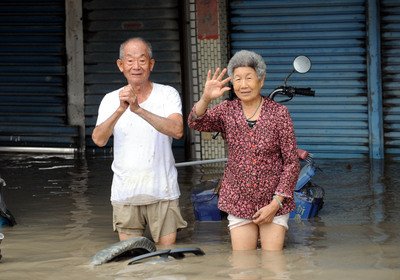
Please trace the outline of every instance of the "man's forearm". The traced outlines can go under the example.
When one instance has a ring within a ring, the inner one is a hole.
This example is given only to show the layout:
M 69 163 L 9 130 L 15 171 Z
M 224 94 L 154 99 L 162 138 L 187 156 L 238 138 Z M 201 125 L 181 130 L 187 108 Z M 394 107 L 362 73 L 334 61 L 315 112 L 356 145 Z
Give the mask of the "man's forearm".
M 95 144 L 100 147 L 102 147 L 106 145 L 113 132 L 114 127 L 117 122 L 125 110 L 119 108 L 115 113 L 111 115 L 108 119 L 99 125 L 96 126 L 93 131 L 92 135 L 92 139 Z
M 167 118 L 162 117 L 152 113 L 140 107 L 135 113 L 146 121 L 155 128 L 159 132 L 179 140 L 183 135 L 183 120 L 181 115 L 177 113 L 173 114 Z

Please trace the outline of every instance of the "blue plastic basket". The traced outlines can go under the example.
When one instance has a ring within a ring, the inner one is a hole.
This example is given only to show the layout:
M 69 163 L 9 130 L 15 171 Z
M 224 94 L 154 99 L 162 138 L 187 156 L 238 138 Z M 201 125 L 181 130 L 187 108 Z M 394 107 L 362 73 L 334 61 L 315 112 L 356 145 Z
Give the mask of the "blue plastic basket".
M 296 207 L 290 214 L 290 218 L 301 219 L 308 219 L 316 216 L 321 207 L 323 202 L 323 198 L 318 198 L 311 196 L 302 193 L 302 189 L 309 183 L 311 179 L 315 174 L 315 166 L 312 164 L 307 164 L 301 169 L 297 183 L 295 187 L 294 196 Z
M 193 193 L 191 196 L 192 203 L 194 209 L 195 219 L 199 221 L 220 221 L 222 218 L 221 212 L 218 208 L 218 195 L 214 193 L 214 189 L 208 189 L 210 190 L 205 190 L 197 193 Z

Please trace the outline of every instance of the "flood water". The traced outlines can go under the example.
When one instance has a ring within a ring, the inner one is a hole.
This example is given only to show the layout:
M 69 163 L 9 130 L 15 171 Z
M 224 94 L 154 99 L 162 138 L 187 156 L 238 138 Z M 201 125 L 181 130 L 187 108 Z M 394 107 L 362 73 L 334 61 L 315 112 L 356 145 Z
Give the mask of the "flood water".
M 0 173 L 7 184 L 4 190 L 5 202 L 17 221 L 17 226 L 0 228 L 5 237 L 1 244 L 0 279 L 164 279 L 175 280 L 198 279 L 355 279 L 400 279 L 400 162 L 352 160 L 316 160 L 321 169 L 312 180 L 325 189 L 325 204 L 318 217 L 307 221 L 291 220 L 284 251 L 279 253 L 261 251 L 231 252 L 226 220 L 214 222 L 195 222 L 190 196 L 193 188 L 202 181 L 218 178 L 222 171 L 221 165 L 209 166 L 191 166 L 178 168 L 182 196 L 180 201 L 183 215 L 188 222 L 188 228 L 179 232 L 176 247 L 199 247 L 206 253 L 203 257 L 188 254 L 182 260 L 154 258 L 132 265 L 127 265 L 128 261 L 112 262 L 94 267 L 90 265 L 91 258 L 100 250 L 118 241 L 117 234 L 112 231 L 112 211 L 109 199 L 112 175 L 110 167 L 112 158 L 108 156 L 88 156 L 84 158 L 73 158 L 73 156 L 0 154 Z

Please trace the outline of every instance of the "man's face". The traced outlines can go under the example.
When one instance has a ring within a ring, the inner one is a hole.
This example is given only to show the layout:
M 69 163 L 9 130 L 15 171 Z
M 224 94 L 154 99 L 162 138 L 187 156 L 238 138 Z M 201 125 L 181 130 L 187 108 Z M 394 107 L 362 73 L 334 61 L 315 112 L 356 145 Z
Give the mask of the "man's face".
M 125 46 L 124 51 L 124 57 L 117 60 L 117 64 L 120 70 L 126 78 L 129 84 L 136 85 L 142 84 L 148 81 L 151 72 L 154 66 L 155 61 L 149 57 L 146 44 L 139 40 L 129 41 Z

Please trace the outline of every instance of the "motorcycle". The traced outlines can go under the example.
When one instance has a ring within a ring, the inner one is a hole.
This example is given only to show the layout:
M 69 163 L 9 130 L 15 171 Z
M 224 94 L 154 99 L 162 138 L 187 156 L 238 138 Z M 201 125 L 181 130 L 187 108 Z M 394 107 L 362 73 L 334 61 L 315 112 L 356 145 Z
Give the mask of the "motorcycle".
M 294 192 L 294 196 L 296 204 L 296 209 L 290 213 L 290 218 L 303 220 L 315 217 L 322 208 L 324 201 L 323 201 L 325 192 L 323 188 L 313 183 L 311 179 L 315 174 L 317 167 L 312 154 L 305 150 L 297 149 L 298 158 L 302 161 L 302 166 Z M 201 183 L 194 188 L 191 198 L 193 203 L 196 220 L 205 221 L 211 221 L 220 220 L 225 214 L 220 212 L 217 206 L 219 186 L 219 180 L 209 180 L 211 181 Z M 272 101 L 278 96 L 285 98 L 276 102 L 281 103 L 291 101 L 296 95 L 309 96 L 315 96 L 315 91 L 310 88 L 304 88 L 289 86 L 287 83 L 292 74 L 297 73 L 303 74 L 309 72 L 311 68 L 311 60 L 306 56 L 302 55 L 296 57 L 293 62 L 293 70 L 286 77 L 282 85 L 272 90 L 268 96 Z M 234 98 L 233 93 L 231 93 L 229 99 Z M 218 133 L 211 138 L 215 139 L 218 135 Z M 196 164 L 201 164 L 201 162 L 196 162 Z
M 308 219 L 316 216 L 323 206 L 325 193 L 324 189 L 311 181 L 311 178 L 315 175 L 316 169 L 320 170 L 316 165 L 312 155 L 307 151 L 302 149 L 298 149 L 297 152 L 299 159 L 306 163 L 302 167 L 294 192 L 294 196 L 296 204 L 296 209 L 290 213 L 290 218 L 301 219 Z M 310 88 L 304 88 L 289 86 L 288 87 L 287 82 L 291 75 L 296 72 L 302 74 L 309 72 L 311 68 L 311 60 L 306 56 L 301 55 L 295 58 L 293 62 L 293 70 L 285 79 L 283 85 L 274 89 L 268 96 L 272 101 L 278 96 L 282 95 L 285 99 L 278 101 L 281 103 L 291 101 L 296 95 L 309 96 L 315 96 L 315 91 Z
M 15 218 L 7 207 L 5 202 L 4 197 L 3 189 L 6 185 L 6 183 L 4 179 L 0 177 L 0 230 L 2 226 L 14 226 L 16 223 Z
M 14 217 L 7 207 L 4 200 L 3 189 L 6 185 L 5 181 L 0 177 L 0 230 L 1 230 L 3 226 L 13 226 L 17 223 L 16 222 Z M 4 234 L 0 232 L 0 245 L 4 238 Z M 0 250 L 0 261 L 2 257 L 1 252 L 1 248 Z

